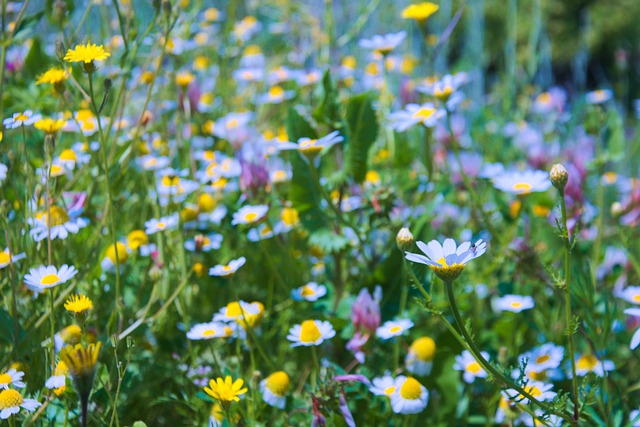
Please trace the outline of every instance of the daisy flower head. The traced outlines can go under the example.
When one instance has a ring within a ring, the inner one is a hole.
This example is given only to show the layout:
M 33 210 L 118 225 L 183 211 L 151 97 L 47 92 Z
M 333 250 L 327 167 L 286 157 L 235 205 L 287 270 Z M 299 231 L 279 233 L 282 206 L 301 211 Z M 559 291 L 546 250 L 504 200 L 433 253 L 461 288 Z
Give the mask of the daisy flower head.
M 598 105 L 603 104 L 610 100 L 613 96 L 613 92 L 608 89 L 602 89 L 589 92 L 585 95 L 586 102 L 593 105 Z
M 36 399 L 25 399 L 16 389 L 6 389 L 1 391 L 0 392 L 0 419 L 7 419 L 13 415 L 17 414 L 21 408 L 31 412 L 41 405 Z
M 195 236 L 192 240 L 189 240 L 184 243 L 184 248 L 191 252 L 208 252 L 219 249 L 223 240 L 223 235 L 216 233 L 210 233 L 212 234 L 204 235 L 200 234 Z
M 104 271 L 115 271 L 116 265 L 119 265 L 121 269 L 123 265 L 128 259 L 131 250 L 124 242 L 118 242 L 115 244 L 110 244 L 106 249 L 104 257 L 101 262 L 101 266 Z
M 33 291 L 38 293 L 66 282 L 75 276 L 78 272 L 74 266 L 69 266 L 65 264 L 59 269 L 54 266 L 41 266 L 37 268 L 32 268 L 29 273 L 25 275 L 24 280 L 28 288 Z
M 513 295 L 509 294 L 494 300 L 494 309 L 500 311 L 509 311 L 515 313 L 520 313 L 521 311 L 530 309 L 534 307 L 534 299 L 530 296 Z
M 218 322 L 208 322 L 194 325 L 186 334 L 187 338 L 191 340 L 209 340 L 215 338 L 227 338 L 233 336 L 233 329 L 225 324 Z
M 611 371 L 615 369 L 615 365 L 612 361 L 608 360 L 602 361 L 592 354 L 585 354 L 581 355 L 576 355 L 576 376 L 584 376 L 592 372 L 598 376 L 603 378 L 605 371 Z
M 90 298 L 84 295 L 80 294 L 76 294 L 68 298 L 64 305 L 65 310 L 74 314 L 78 315 L 86 312 L 93 309 L 93 304 Z
M 338 131 L 335 131 L 319 139 L 313 139 L 305 137 L 299 139 L 297 143 L 282 143 L 278 145 L 279 150 L 296 149 L 308 158 L 313 159 L 324 150 L 327 150 L 334 145 L 344 140 L 343 136 L 340 136 Z
M 468 350 L 464 350 L 461 355 L 457 355 L 455 358 L 455 363 L 452 369 L 458 370 L 463 372 L 463 378 L 466 383 L 473 383 L 476 378 L 483 378 L 487 377 L 487 373 L 476 360 L 472 354 Z M 485 360 L 489 360 L 489 354 L 485 352 L 480 352 Z
M 372 50 L 374 52 L 385 56 L 402 43 L 407 35 L 406 31 L 402 31 L 395 33 L 391 33 L 384 35 L 376 35 L 369 39 L 362 39 L 358 42 L 359 47 Z
M 47 389 L 53 390 L 57 397 L 58 396 L 62 395 L 66 389 L 66 379 L 67 379 L 69 370 L 65 362 L 64 363 L 61 359 L 56 365 L 53 375 L 46 380 L 45 385 Z
M 89 223 L 87 219 L 80 216 L 85 208 L 79 203 L 77 206 L 70 206 L 68 210 L 62 207 L 55 205 L 49 206 L 49 212 L 43 210 L 36 213 L 34 218 L 29 218 L 28 222 L 31 227 L 30 233 L 36 243 L 45 239 L 50 235 L 52 240 L 57 239 L 65 240 L 71 234 L 77 234 L 79 230 L 86 227 Z
M 75 49 L 69 49 L 63 59 L 68 62 L 74 63 L 75 62 L 80 62 L 84 64 L 84 69 L 87 73 L 91 73 L 96 70 L 94 61 L 102 61 L 106 59 L 110 56 L 109 52 L 105 51 L 103 46 L 94 44 L 88 42 L 84 45 L 80 44 L 75 46 Z
M 527 359 L 528 361 L 526 368 L 525 373 L 534 373 L 533 376 L 537 373 L 541 373 L 547 370 L 554 369 L 559 367 L 564 357 L 564 348 L 553 343 L 546 343 L 522 355 L 521 359 Z
M 515 171 L 505 172 L 494 177 L 493 183 L 495 188 L 505 192 L 517 195 L 525 195 L 534 192 L 543 192 L 549 189 L 552 183 L 551 183 L 548 172 L 537 170 L 533 171 L 523 171 L 525 172 Z
M 420 376 L 425 376 L 430 374 L 432 369 L 434 356 L 435 358 L 436 344 L 432 338 L 425 336 L 415 340 L 411 345 L 405 360 L 406 368 L 411 373 Z
M 333 338 L 336 333 L 329 321 L 313 320 L 306 320 L 294 326 L 289 331 L 288 340 L 292 342 L 291 347 L 304 346 L 317 346 L 326 340 Z
M 176 212 L 175 214 L 168 216 L 162 217 L 156 220 L 155 218 L 145 222 L 145 233 L 148 235 L 154 234 L 161 231 L 167 230 L 171 230 L 175 229 L 178 225 L 179 221 L 179 216 Z
M 262 219 L 267 213 L 270 208 L 266 205 L 246 205 L 241 208 L 233 214 L 231 225 L 246 224 L 252 224 Z
M 408 330 L 414 326 L 414 324 L 411 320 L 405 319 L 398 319 L 400 320 L 387 321 L 376 329 L 376 336 L 384 340 L 390 339 L 390 338 L 402 335 Z
M 621 291 L 617 296 L 632 304 L 640 304 L 640 286 L 628 286 Z M 0 269 L 2 266 L 1 258 L 3 253 L 0 253 Z
M 30 126 L 43 118 L 40 114 L 34 114 L 32 110 L 27 110 L 23 112 L 14 113 L 12 117 L 4 119 L 3 122 L 4 127 L 8 129 L 15 129 L 21 126 Z
M 522 388 L 537 400 L 540 401 L 546 401 L 551 400 L 558 394 L 550 390 L 553 388 L 553 384 L 547 384 L 537 381 L 530 381 Z M 525 404 L 529 403 L 529 398 L 524 396 L 514 389 L 507 389 L 505 392 L 509 398 Z
M 8 247 L 1 251 L 0 252 L 0 269 L 2 269 L 8 266 L 12 263 L 25 258 L 26 257 L 25 253 L 16 254 L 16 255 L 11 254 Z
M 261 381 L 259 386 L 263 396 L 263 400 L 270 406 L 280 409 L 284 409 L 286 402 L 286 396 L 290 388 L 290 379 L 287 373 L 283 371 L 277 371 L 268 376 L 268 377 Z
M 378 396 L 385 396 L 389 398 L 395 393 L 397 386 L 397 381 L 387 372 L 384 376 L 380 377 L 373 378 L 371 386 L 369 387 L 369 391 Z M 398 380 L 400 380 L 405 377 L 398 377 Z
M 391 396 L 391 404 L 393 412 L 399 414 L 416 414 L 422 412 L 426 407 L 428 403 L 429 393 L 423 385 L 413 377 L 401 377 L 396 378 L 396 387 L 394 392 Z
M 629 346 L 631 350 L 635 350 L 640 344 L 640 326 L 635 332 L 633 335 Z M 624 313 L 628 315 L 640 317 L 640 308 L 631 308 L 624 310 Z
M 327 291 L 326 286 L 317 284 L 316 282 L 310 282 L 305 285 L 291 291 L 291 297 L 296 301 L 307 301 L 311 302 L 316 301 L 320 298 L 326 295 Z
M 442 280 L 449 283 L 456 279 L 462 272 L 466 264 L 470 261 L 483 255 L 486 249 L 486 243 L 481 239 L 477 240 L 472 246 L 470 242 L 464 242 L 458 246 L 453 239 L 448 238 L 441 244 L 434 239 L 427 244 L 421 241 L 416 242 L 417 246 L 426 256 L 409 252 L 405 252 L 405 257 L 410 261 L 428 265 L 435 274 Z
M 437 4 L 430 2 L 423 2 L 419 3 L 415 3 L 408 6 L 402 11 L 401 16 L 404 19 L 413 19 L 421 23 L 423 22 L 436 12 L 438 11 L 439 7 Z
M 12 368 L 5 372 L 0 374 L 0 389 L 9 389 L 10 387 L 17 388 L 22 388 L 26 386 L 22 379 L 25 373 Z
M 250 229 L 247 235 L 248 241 L 255 242 L 263 240 L 268 239 L 281 232 L 283 228 L 280 222 L 274 226 L 275 230 L 271 228 L 268 224 L 263 223 L 258 225 L 258 227 Z
M 416 124 L 421 123 L 426 127 L 431 128 L 435 126 L 440 118 L 444 117 L 445 113 L 444 110 L 438 108 L 433 104 L 428 102 L 420 105 L 412 103 L 406 105 L 405 109 L 391 113 L 388 117 L 389 120 L 393 129 L 399 132 L 403 132 Z
M 238 269 L 243 266 L 246 262 L 246 257 L 241 257 L 231 261 L 226 265 L 219 264 L 209 269 L 209 276 L 229 276 L 237 272 Z
M 268 91 L 268 92 L 258 97 L 258 102 L 262 104 L 277 104 L 281 103 L 286 100 L 293 98 L 295 96 L 295 92 L 290 90 L 284 90 L 280 85 L 273 85 Z
M 221 308 L 213 317 L 213 322 L 234 322 L 241 326 L 244 330 L 248 326 L 252 328 L 258 327 L 264 314 L 264 306 L 261 302 L 257 301 L 250 303 L 241 300 L 230 302 L 224 307 Z
M 214 380 L 212 378 L 209 383 L 209 387 L 204 387 L 204 391 L 219 402 L 222 406 L 227 407 L 233 402 L 239 402 L 241 395 L 245 394 L 248 390 L 244 385 L 244 381 L 240 378 L 234 381 L 231 376 L 226 376 L 224 379 L 220 377 Z

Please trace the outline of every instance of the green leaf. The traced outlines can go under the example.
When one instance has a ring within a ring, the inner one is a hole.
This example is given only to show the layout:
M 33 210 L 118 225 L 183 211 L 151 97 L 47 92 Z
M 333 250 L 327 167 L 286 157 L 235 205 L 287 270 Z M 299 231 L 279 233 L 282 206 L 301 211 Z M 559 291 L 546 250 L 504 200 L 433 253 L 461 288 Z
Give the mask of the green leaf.
M 34 37 L 29 51 L 25 59 L 23 71 L 23 75 L 27 80 L 31 80 L 36 76 L 45 71 L 48 67 L 49 60 L 42 47 L 42 43 L 40 37 Z
M 310 235 L 309 242 L 311 244 L 319 247 L 323 251 L 327 253 L 335 252 L 339 252 L 349 244 L 349 240 L 343 236 L 337 234 L 326 228 L 322 228 L 315 231 Z
M 625 145 L 624 126 L 623 121 L 620 115 L 616 110 L 613 109 L 609 114 L 607 130 L 606 133 L 607 149 L 609 160 L 618 161 L 622 159 L 625 151 Z
M 330 72 L 328 69 L 323 76 L 322 82 L 323 92 L 324 92 L 322 101 L 314 111 L 313 116 L 317 121 L 326 124 L 332 128 L 338 130 L 342 129 L 343 126 L 341 112 L 341 108 L 338 97 L 338 92 L 331 78 Z
M 298 211 L 301 223 L 309 231 L 314 231 L 326 227 L 326 222 L 322 211 L 320 207 L 321 196 L 313 179 L 308 165 L 297 152 L 293 152 L 291 157 L 292 175 L 290 198 L 294 208 Z M 295 108 L 290 108 L 287 115 L 286 126 L 289 139 L 295 141 L 303 137 L 316 138 L 317 134 L 305 118 Z
M 363 181 L 366 175 L 369 151 L 376 139 L 378 134 L 378 125 L 376 115 L 372 105 L 373 101 L 370 93 L 364 93 L 353 97 L 348 102 L 346 111 L 347 131 L 349 143 L 347 147 L 347 167 L 351 176 L 359 183 Z

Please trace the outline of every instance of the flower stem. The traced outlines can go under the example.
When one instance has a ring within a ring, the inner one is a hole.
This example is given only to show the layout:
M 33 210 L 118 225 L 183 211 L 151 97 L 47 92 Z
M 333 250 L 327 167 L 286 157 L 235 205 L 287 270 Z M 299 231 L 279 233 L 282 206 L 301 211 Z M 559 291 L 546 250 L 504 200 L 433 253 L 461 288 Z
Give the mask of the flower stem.
M 311 348 L 313 367 L 311 374 L 311 387 L 314 391 L 315 390 L 317 381 L 317 377 L 320 369 L 318 356 L 317 353 L 317 349 L 315 345 L 314 344 Z
M 571 361 L 572 379 L 572 390 L 574 406 L 574 412 L 573 417 L 574 423 L 578 421 L 580 413 L 578 389 L 576 370 L 574 334 L 573 322 L 571 308 L 571 293 L 570 289 L 571 267 L 571 243 L 567 221 L 566 203 L 563 189 L 560 190 L 561 208 L 562 223 L 564 236 L 565 252 L 565 279 L 564 283 L 566 315 L 566 332 L 568 336 L 569 356 Z M 602 229 L 598 229 L 598 234 L 602 233 Z

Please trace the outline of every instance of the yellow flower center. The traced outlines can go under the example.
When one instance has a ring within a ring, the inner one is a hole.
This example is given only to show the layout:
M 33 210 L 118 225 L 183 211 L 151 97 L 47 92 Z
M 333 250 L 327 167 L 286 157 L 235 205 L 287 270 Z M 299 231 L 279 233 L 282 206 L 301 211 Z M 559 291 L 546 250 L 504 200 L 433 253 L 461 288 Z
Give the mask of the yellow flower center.
M 603 176 L 604 179 L 606 183 L 610 184 L 615 183 L 615 182 L 617 179 L 617 174 L 614 172 L 613 172 L 609 171 L 611 172 L 606 172 Z
M 550 103 L 552 99 L 551 95 L 547 92 L 544 92 L 538 96 L 537 101 L 544 104 L 548 104 Z
M 23 398 L 19 392 L 13 389 L 8 389 L 0 392 L 0 410 L 2 410 L 19 406 L 24 402 Z
M 511 302 L 511 304 L 510 304 L 512 308 L 517 308 L 515 309 L 522 307 L 522 303 L 518 302 Z
M 631 299 L 634 303 L 640 303 L 640 294 L 635 294 L 637 295 L 633 295 Z M 2 254 L 0 254 L 0 259 L 1 261 Z
M 61 281 L 60 277 L 58 275 L 54 274 L 49 274 L 42 277 L 41 281 L 41 285 L 46 286 L 52 286 L 56 284 Z
M 475 361 L 470 363 L 466 366 L 466 370 L 471 373 L 473 374 L 477 374 L 482 371 L 482 369 L 479 363 Z
M 238 302 L 230 302 L 226 307 L 226 316 L 229 317 L 237 317 L 242 316 L 242 314 L 243 310 Z M 223 269 L 229 268 L 228 267 L 228 266 L 223 267 Z M 227 271 L 229 270 L 224 270 Z
M 268 93 L 271 98 L 279 98 L 283 96 L 284 94 L 284 90 L 279 86 L 273 86 L 273 87 L 269 89 L 269 93 Z
M 419 398 L 422 394 L 421 384 L 415 379 L 411 377 L 407 377 L 400 389 L 400 394 L 404 399 L 409 400 L 415 400 Z
M 163 222 L 159 222 L 158 221 L 157 226 L 159 229 L 163 229 L 166 228 L 167 224 Z
M 15 121 L 24 121 L 28 119 L 29 117 L 23 114 L 19 114 L 15 119 Z
M 260 231 L 260 235 L 262 236 L 266 236 L 270 234 L 272 231 L 272 229 L 270 227 L 266 226 Z
M 0 251 L 0 265 L 7 264 L 11 263 L 10 262 L 10 255 L 6 252 L 2 251 L 1 253 Z
M 289 390 L 290 386 L 290 382 L 289 377 L 284 371 L 279 371 L 270 375 L 266 380 L 266 387 L 274 394 L 281 397 L 285 395 Z
M 284 208 L 281 213 L 281 219 L 284 223 L 285 225 L 289 226 L 293 226 L 299 223 L 299 214 L 297 210 L 293 208 Z
M 234 119 L 230 119 L 226 124 L 226 128 L 229 129 L 235 128 L 239 126 L 239 124 L 238 120 Z
M 519 193 L 524 194 L 531 192 L 531 191 L 533 187 L 530 183 L 517 183 L 513 185 L 513 190 Z
M 448 85 L 441 88 L 436 88 L 436 90 L 434 90 L 434 96 L 439 99 L 447 99 L 453 92 L 453 87 L 449 85 Z
M 50 173 L 52 177 L 60 176 L 64 171 L 64 170 L 61 165 L 54 164 L 51 166 L 51 170 Z
M 61 153 L 59 157 L 61 160 L 68 161 L 77 161 L 77 157 L 74 151 L 70 149 L 66 149 L 61 152 Z
M 300 341 L 307 343 L 311 343 L 316 341 L 321 337 L 321 333 L 314 320 L 307 320 L 302 322 L 301 327 L 300 337 Z
M 215 337 L 216 333 L 214 329 L 207 329 L 202 332 L 202 337 L 205 338 L 211 338 Z
M 180 178 L 177 176 L 164 176 L 161 181 L 163 186 L 167 187 L 176 186 L 180 184 Z
M 244 215 L 245 222 L 246 221 L 250 223 L 256 221 L 257 217 L 258 219 L 258 214 L 254 212 L 250 212 Z
M 577 364 L 578 369 L 591 371 L 594 370 L 598 363 L 598 359 L 595 356 L 591 355 L 583 355 L 578 359 Z
M 138 249 L 142 245 L 148 244 L 148 238 L 145 232 L 141 230 L 134 230 L 128 234 L 127 238 L 127 242 L 129 247 L 134 250 Z
M 304 297 L 312 296 L 315 295 L 315 291 L 310 287 L 306 285 L 305 285 L 302 290 L 301 295 Z
M 233 269 L 230 265 L 226 265 L 222 267 L 223 271 L 228 272 L 232 270 Z
M 418 118 L 422 120 L 424 120 L 430 117 L 434 114 L 436 110 L 432 108 L 423 108 L 425 107 L 421 108 L 413 114 L 412 118 Z
M 394 326 L 389 329 L 390 334 L 391 333 L 395 333 L 394 334 L 402 331 L 402 327 L 398 326 Z
M 422 337 L 415 340 L 411 346 L 411 351 L 415 354 L 417 358 L 423 361 L 429 361 L 434 359 L 436 347 L 434 340 L 428 337 Z
M 391 397 L 395 391 L 396 387 L 394 386 L 389 386 L 384 389 L 384 392 L 386 396 Z
M 548 355 L 543 355 L 541 356 L 540 356 L 535 360 L 537 364 L 543 363 L 549 360 L 550 358 L 550 356 Z
M 11 383 L 12 382 L 12 378 L 9 374 L 5 373 L 1 373 L 3 374 L 0 374 L 0 385 L 7 385 Z
M 546 375 L 545 371 L 538 372 L 532 371 L 530 373 L 529 371 L 529 376 L 534 380 L 538 381 L 542 381 L 546 380 Z

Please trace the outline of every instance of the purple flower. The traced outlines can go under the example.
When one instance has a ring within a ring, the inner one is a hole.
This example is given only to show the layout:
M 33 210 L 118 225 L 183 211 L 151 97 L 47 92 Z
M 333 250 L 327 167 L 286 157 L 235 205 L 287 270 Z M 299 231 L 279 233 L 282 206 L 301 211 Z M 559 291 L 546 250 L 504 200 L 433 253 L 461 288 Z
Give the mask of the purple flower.
M 381 323 L 380 305 L 379 304 L 380 298 L 373 297 L 366 288 L 362 288 L 352 307 L 352 321 L 356 330 L 363 330 L 371 334 L 375 333 L 375 332 Z

